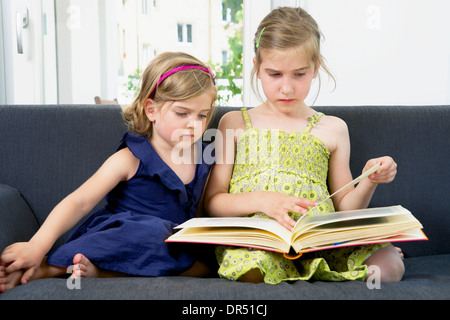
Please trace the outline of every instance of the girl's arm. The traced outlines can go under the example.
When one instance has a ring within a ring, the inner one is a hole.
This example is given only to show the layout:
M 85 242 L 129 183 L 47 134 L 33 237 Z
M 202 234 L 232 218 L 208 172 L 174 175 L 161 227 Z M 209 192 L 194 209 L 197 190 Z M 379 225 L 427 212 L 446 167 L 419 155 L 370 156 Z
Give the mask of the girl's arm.
M 205 193 L 205 207 L 207 212 L 213 216 L 244 216 L 256 212 L 263 212 L 278 221 L 290 231 L 296 222 L 288 216 L 289 211 L 302 213 L 306 213 L 306 208 L 316 205 L 316 203 L 302 198 L 294 197 L 275 192 L 257 191 L 238 194 L 229 194 L 228 189 L 232 174 L 235 151 L 235 142 L 238 135 L 234 133 L 242 132 L 245 125 L 240 112 L 230 112 L 223 117 L 219 125 L 218 140 L 216 137 L 216 163 L 212 169 L 210 178 Z
M 357 186 L 344 191 L 333 197 L 334 204 L 337 211 L 360 209 L 368 206 L 379 183 L 389 183 L 395 178 L 397 165 L 391 157 L 386 156 L 369 160 L 364 167 L 362 173 L 373 167 L 377 162 L 381 166 L 379 170 L 362 181 Z M 328 181 L 331 194 L 338 190 L 353 179 L 351 173 L 349 165 L 350 157 L 350 142 L 347 125 L 341 119 L 334 128 L 336 130 L 334 136 L 338 137 L 335 146 L 335 148 L 330 157 Z
M 59 203 L 51 212 L 42 226 L 29 242 L 23 243 L 17 243 L 7 247 L 1 255 L 1 263 L 5 265 L 9 265 L 6 270 L 9 273 L 22 269 L 27 269 L 22 279 L 30 279 L 35 270 L 39 267 L 44 257 L 50 250 L 57 239 L 72 228 L 96 206 L 106 195 L 110 191 L 120 182 L 130 179 L 136 172 L 139 164 L 139 160 L 131 152 L 127 147 L 119 151 L 108 159 L 94 175 L 75 191 Z

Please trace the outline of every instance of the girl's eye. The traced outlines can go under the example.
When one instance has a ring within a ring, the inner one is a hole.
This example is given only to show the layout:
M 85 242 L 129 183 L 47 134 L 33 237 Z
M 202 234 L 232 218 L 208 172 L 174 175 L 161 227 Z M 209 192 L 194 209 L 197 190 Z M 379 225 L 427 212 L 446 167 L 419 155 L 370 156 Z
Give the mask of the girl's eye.
M 301 77 L 305 75 L 305 73 L 300 73 L 296 74 L 297 77 Z
M 207 118 L 207 115 L 203 114 L 199 114 L 199 118 L 203 118 L 201 119 L 206 118 Z
M 280 76 L 280 73 L 271 73 L 270 76 L 272 77 L 276 77 Z
M 176 112 L 176 115 L 181 117 L 186 116 L 186 113 L 184 113 Z

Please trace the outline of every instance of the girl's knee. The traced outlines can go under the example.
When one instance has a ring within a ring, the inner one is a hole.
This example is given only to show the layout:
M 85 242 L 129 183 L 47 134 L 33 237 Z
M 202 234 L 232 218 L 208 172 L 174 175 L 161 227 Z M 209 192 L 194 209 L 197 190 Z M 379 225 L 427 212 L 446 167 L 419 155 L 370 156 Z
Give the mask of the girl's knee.
M 398 251 L 391 244 L 390 246 L 383 248 L 379 250 L 366 260 L 366 264 L 371 271 L 366 277 L 376 276 L 375 273 L 379 271 L 380 282 L 396 282 L 401 281 L 405 271 L 405 267 L 401 256 Z M 371 266 L 375 266 L 375 268 L 370 268 Z
M 384 264 L 381 270 L 381 282 L 400 282 L 403 277 L 405 270 L 404 264 L 402 260 L 400 259 L 397 259 L 393 260 L 388 263 Z

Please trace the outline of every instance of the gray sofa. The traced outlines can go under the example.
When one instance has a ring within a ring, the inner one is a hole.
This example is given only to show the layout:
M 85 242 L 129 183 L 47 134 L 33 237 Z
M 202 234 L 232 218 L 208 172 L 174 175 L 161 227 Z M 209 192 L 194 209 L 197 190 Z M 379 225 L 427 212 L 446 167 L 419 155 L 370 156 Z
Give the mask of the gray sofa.
M 450 178 L 448 165 L 450 157 L 450 106 L 357 106 L 351 107 L 316 107 L 319 111 L 340 117 L 349 125 L 352 146 L 351 167 L 354 176 L 358 175 L 368 159 L 384 155 L 391 155 L 399 165 L 397 177 L 393 183 L 379 187 L 370 206 L 383 206 L 400 204 L 407 208 L 422 222 L 429 241 L 405 243 L 399 245 L 405 253 L 406 272 L 402 281 L 397 283 L 382 283 L 380 287 L 370 288 L 365 282 L 353 281 L 336 283 L 319 281 L 286 283 L 275 285 L 232 282 L 214 276 L 200 279 L 184 277 L 92 279 L 83 279 L 79 282 L 69 282 L 64 278 L 36 280 L 0 295 L 0 300 L 19 299 L 121 299 L 262 301 L 267 300 L 346 299 L 450 299 Z M 0 251 L 13 242 L 26 241 L 33 235 L 55 205 L 84 181 L 115 151 L 125 130 L 118 106 L 90 105 L 61 105 L 55 106 L 29 105 L 25 106 L 0 106 Z M 224 113 L 236 109 L 219 107 L 212 122 L 214 128 Z M 64 242 L 63 237 L 56 245 Z

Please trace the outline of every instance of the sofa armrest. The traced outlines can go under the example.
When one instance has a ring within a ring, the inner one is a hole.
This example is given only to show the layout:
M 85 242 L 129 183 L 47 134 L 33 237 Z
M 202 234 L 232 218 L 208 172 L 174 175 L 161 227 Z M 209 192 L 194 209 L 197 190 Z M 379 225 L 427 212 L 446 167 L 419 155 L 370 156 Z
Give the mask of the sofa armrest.
M 32 237 L 39 227 L 38 223 L 32 211 L 20 194 L 16 189 L 0 183 L 0 252 L 2 252 L 4 248 L 13 243 L 27 241 Z

